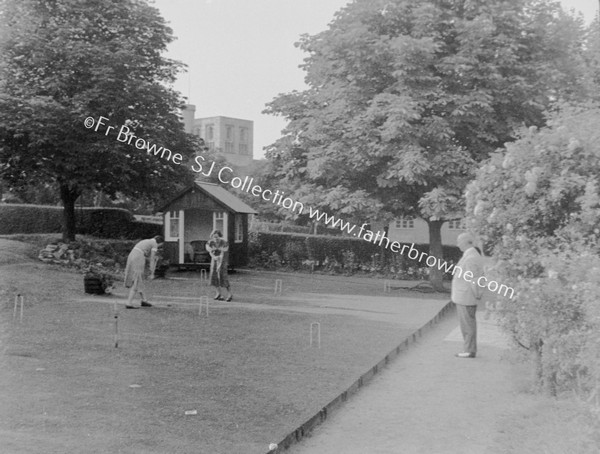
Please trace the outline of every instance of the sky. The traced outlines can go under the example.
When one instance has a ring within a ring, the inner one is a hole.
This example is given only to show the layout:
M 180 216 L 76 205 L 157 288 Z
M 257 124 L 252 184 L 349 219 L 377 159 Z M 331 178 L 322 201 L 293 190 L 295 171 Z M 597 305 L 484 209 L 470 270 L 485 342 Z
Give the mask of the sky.
M 337 11 L 347 4 L 349 0 L 153 0 L 152 4 L 159 10 L 172 29 L 176 39 L 169 47 L 167 57 L 183 62 L 188 66 L 187 72 L 180 75 L 174 87 L 196 107 L 196 117 L 224 116 L 247 119 L 254 121 L 254 158 L 259 159 L 264 156 L 263 148 L 276 141 L 286 124 L 283 118 L 263 114 L 266 105 L 279 94 L 307 88 L 304 82 L 305 73 L 299 68 L 306 55 L 294 46 L 302 34 L 314 35 L 326 29 Z M 593 20 L 598 10 L 599 0 L 560 0 L 564 8 L 582 12 L 587 22 Z

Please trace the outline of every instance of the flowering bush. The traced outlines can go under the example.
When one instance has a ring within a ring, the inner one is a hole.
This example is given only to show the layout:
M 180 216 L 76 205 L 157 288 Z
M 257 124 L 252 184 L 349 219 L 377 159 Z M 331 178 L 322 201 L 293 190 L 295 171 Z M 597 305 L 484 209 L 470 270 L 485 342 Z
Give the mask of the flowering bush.
M 553 249 L 548 242 L 539 242 L 527 251 L 521 249 L 521 264 L 527 263 L 531 278 L 518 277 L 515 286 L 516 298 L 502 301 L 498 306 L 502 325 L 513 337 L 517 343 L 531 352 L 536 362 L 536 371 L 541 385 L 552 394 L 562 390 L 575 389 L 580 392 L 595 392 L 600 374 L 600 312 L 597 305 L 600 300 L 600 286 L 597 279 L 600 274 L 600 260 L 596 250 L 590 249 L 590 244 L 577 243 L 556 245 Z M 496 266 L 495 272 L 502 276 L 508 276 L 516 272 L 507 268 L 510 262 L 505 261 Z
M 495 154 L 479 171 L 476 179 L 467 189 L 467 225 L 479 234 L 487 251 L 492 253 L 496 260 L 488 277 L 515 289 L 515 298 L 500 301 L 498 305 L 503 327 L 510 333 L 517 344 L 530 350 L 536 363 L 540 383 L 551 393 L 567 388 L 592 393 L 600 391 L 599 349 L 600 315 L 598 310 L 600 265 L 598 238 L 600 231 L 600 128 L 600 108 L 579 109 L 567 106 L 550 118 L 546 128 L 524 130 L 518 141 L 506 145 L 504 152 Z

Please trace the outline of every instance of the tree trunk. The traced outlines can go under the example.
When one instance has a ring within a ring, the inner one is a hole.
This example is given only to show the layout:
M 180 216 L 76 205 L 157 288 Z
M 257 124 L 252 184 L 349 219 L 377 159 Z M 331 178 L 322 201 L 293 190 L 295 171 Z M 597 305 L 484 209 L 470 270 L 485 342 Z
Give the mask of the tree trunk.
M 439 260 L 443 260 L 443 251 L 441 233 L 441 228 L 444 221 L 427 221 L 429 232 L 429 254 Z M 429 268 L 430 272 L 429 276 L 430 283 L 434 289 L 439 292 L 444 292 L 446 291 L 443 286 L 443 272 L 436 266 Z
M 388 258 L 386 243 L 382 241 L 380 247 L 380 265 L 383 270 L 388 263 L 387 256 Z M 388 237 L 389 229 L 389 224 L 386 224 L 384 228 L 384 237 L 386 238 Z
M 75 206 L 75 202 L 81 193 L 77 187 L 71 187 L 67 184 L 60 184 L 60 194 L 64 209 L 63 212 L 63 242 L 70 242 L 75 240 L 76 227 Z
M 541 339 L 539 341 L 532 344 L 531 349 L 531 353 L 533 357 L 534 367 L 534 380 L 537 386 L 546 394 L 550 396 L 556 396 L 557 390 L 557 376 L 556 372 L 551 370 L 548 366 L 544 367 L 544 348 L 543 350 L 544 343 Z

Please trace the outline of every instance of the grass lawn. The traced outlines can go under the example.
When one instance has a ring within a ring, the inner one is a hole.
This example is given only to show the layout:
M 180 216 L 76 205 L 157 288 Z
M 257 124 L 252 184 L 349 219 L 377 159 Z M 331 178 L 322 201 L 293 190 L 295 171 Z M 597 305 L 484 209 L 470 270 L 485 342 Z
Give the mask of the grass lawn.
M 287 274 L 283 282 L 285 298 L 273 294 L 275 274 L 242 272 L 231 276 L 236 304 L 222 303 L 211 307 L 210 316 L 199 316 L 196 307 L 177 304 L 195 302 L 200 294 L 213 295 L 209 289 L 200 285 L 198 274 L 174 273 L 171 279 L 150 282 L 152 301 L 163 306 L 134 311 L 118 310 L 119 348 L 114 347 L 115 315 L 111 301 L 125 302 L 121 283 L 116 296 L 92 297 L 83 293 L 83 275 L 30 259 L 36 252 L 27 244 L 0 240 L 0 385 L 0 438 L 3 452 L 19 453 L 266 453 L 270 442 L 277 442 L 328 403 L 415 329 L 374 310 L 368 317 L 356 316 L 356 311 L 324 310 L 305 303 L 311 294 L 365 295 L 365 307 L 372 295 L 385 296 L 381 280 Z M 23 324 L 13 318 L 13 298 L 18 291 L 26 294 Z M 321 324 L 321 348 L 309 346 L 309 325 L 315 321 Z M 434 297 L 413 292 L 414 298 Z M 447 302 L 447 294 L 436 297 Z

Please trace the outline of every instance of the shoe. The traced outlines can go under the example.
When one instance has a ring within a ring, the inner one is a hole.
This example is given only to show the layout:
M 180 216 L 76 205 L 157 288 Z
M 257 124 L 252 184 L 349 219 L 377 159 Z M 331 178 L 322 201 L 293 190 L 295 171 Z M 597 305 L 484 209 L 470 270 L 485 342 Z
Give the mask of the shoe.
M 462 353 L 457 353 L 455 356 L 459 358 L 475 358 L 476 356 L 476 354 L 471 352 L 460 352 Z
M 140 309 L 140 307 L 136 306 L 125 305 L 125 308 L 128 309 Z
M 151 307 L 154 306 L 150 303 L 146 301 L 142 301 L 141 303 L 141 307 Z
M 218 295 L 214 297 L 214 301 L 215 300 L 223 301 L 225 299 L 220 295 Z
M 227 299 L 225 301 L 229 302 L 232 301 L 232 295 L 229 295 Z

